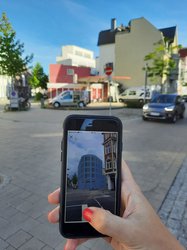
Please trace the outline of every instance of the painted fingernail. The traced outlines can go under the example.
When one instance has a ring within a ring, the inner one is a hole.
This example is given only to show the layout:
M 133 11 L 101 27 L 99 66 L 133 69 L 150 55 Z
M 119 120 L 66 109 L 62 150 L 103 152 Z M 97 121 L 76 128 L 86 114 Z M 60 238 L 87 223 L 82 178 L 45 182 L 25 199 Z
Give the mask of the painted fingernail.
M 86 221 L 91 222 L 92 218 L 93 212 L 90 208 L 87 208 L 83 210 L 83 216 Z

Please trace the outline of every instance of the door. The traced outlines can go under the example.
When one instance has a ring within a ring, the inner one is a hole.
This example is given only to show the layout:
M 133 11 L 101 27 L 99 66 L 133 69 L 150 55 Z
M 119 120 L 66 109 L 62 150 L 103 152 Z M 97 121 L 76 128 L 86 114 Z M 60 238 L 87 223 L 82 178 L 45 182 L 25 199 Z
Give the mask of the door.
M 59 101 L 61 105 L 62 106 L 66 106 L 73 105 L 73 96 L 71 92 L 65 92 L 67 93 L 63 93 L 59 98 Z

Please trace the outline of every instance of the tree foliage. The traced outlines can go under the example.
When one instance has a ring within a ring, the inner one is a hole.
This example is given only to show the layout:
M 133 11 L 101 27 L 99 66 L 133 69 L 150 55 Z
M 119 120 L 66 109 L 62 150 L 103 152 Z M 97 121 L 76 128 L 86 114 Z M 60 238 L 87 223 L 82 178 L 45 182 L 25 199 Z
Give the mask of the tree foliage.
M 24 45 L 22 42 L 21 44 L 19 40 L 16 40 L 16 33 L 13 29 L 5 13 L 2 13 L 2 17 L 0 19 L 0 74 L 10 76 L 14 78 L 17 76 L 21 75 L 23 72 L 27 70 L 27 66 L 31 61 L 33 57 L 33 55 L 27 56 L 23 58 L 24 49 Z
M 78 177 L 77 177 L 76 173 L 75 173 L 72 178 L 72 183 L 75 185 L 77 185 L 78 181 Z
M 174 50 L 179 48 L 181 46 L 176 46 L 172 47 L 171 44 L 166 41 L 164 43 L 162 40 L 154 44 L 155 46 L 155 50 L 145 56 L 144 61 L 148 62 L 147 63 L 147 67 L 143 69 L 145 70 L 146 68 L 147 72 L 147 76 L 154 82 L 159 83 L 163 83 L 162 81 L 164 77 L 167 78 L 176 67 L 176 62 L 173 58 L 172 55 Z
M 32 71 L 32 75 L 29 80 L 29 83 L 31 87 L 35 89 L 41 87 L 39 88 L 46 89 L 47 89 L 48 76 L 45 74 L 43 68 L 40 64 L 41 63 L 36 63 L 36 65 L 34 67 Z

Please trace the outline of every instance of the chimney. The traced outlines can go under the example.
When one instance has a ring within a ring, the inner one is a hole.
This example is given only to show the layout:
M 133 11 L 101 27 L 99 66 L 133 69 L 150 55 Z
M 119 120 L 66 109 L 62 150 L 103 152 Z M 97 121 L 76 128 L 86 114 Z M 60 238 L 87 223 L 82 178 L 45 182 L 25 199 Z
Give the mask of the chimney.
M 116 18 L 112 18 L 111 21 L 111 30 L 115 30 L 116 28 Z

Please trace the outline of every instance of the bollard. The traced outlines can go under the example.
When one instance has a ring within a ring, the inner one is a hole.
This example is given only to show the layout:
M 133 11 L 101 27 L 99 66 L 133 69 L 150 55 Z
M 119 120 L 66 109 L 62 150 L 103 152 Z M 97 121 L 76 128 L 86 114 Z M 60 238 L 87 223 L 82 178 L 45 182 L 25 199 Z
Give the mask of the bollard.
M 42 96 L 40 100 L 41 104 L 41 108 L 44 108 L 45 106 L 44 102 L 44 98 Z

